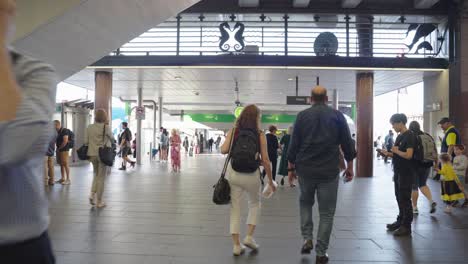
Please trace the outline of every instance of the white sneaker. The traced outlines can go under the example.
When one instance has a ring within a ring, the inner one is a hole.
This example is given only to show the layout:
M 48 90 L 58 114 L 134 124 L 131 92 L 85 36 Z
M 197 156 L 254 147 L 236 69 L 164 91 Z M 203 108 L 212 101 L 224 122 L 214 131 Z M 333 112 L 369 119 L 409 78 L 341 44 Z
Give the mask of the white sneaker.
M 419 214 L 419 211 L 417 207 L 413 208 L 413 214 Z
M 450 214 L 452 211 L 452 207 L 446 207 L 444 210 L 444 212 Z
M 246 236 L 243 242 L 244 245 L 252 250 L 256 250 L 260 247 L 259 246 L 254 239 L 250 236 Z
M 233 250 L 233 255 L 235 256 L 239 256 L 245 253 L 245 247 L 242 245 L 234 245 Z
M 62 182 L 62 185 L 70 185 L 71 183 L 71 181 L 69 180 L 65 180 L 67 181 Z

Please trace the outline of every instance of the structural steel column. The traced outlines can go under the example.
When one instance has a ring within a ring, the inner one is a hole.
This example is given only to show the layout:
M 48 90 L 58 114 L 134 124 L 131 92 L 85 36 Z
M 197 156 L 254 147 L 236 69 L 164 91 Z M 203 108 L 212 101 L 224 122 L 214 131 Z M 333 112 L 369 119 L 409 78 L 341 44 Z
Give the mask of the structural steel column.
M 95 109 L 105 109 L 108 114 L 109 121 L 109 125 L 111 125 L 112 109 L 112 72 L 102 71 L 95 71 Z
M 339 97 L 337 89 L 334 89 L 333 92 L 333 99 L 332 103 L 333 109 L 338 110 L 339 110 Z
M 374 159 L 373 150 L 373 94 L 374 74 L 370 72 L 362 72 L 357 74 L 356 81 L 356 90 L 357 112 L 357 170 L 356 177 L 373 177 L 373 157 Z
M 163 127 L 163 97 L 159 97 L 158 101 L 159 111 L 159 122 L 160 126 L 158 127 Z
M 138 147 L 136 148 L 137 154 L 136 156 L 137 160 L 138 161 L 136 161 L 138 165 L 141 165 L 141 155 L 143 146 L 142 137 L 142 121 L 141 119 L 137 117 L 137 137 L 136 135 L 137 145 Z M 138 108 L 144 107 L 143 106 L 143 90 L 141 86 L 139 87 L 138 88 L 138 95 L 137 102 Z

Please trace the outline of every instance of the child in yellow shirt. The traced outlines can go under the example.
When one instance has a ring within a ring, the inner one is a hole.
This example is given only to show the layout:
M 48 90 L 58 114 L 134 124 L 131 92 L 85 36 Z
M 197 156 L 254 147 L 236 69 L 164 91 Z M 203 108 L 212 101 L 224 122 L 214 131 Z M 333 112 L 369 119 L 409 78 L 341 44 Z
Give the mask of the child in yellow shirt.
M 461 189 L 461 184 L 452 166 L 451 161 L 451 157 L 447 154 L 441 154 L 440 158 L 442 165 L 441 169 L 436 168 L 436 170 L 439 174 L 443 176 L 443 179 L 441 179 L 441 199 L 448 205 L 443 212 L 451 213 L 454 202 L 464 198 L 464 195 Z

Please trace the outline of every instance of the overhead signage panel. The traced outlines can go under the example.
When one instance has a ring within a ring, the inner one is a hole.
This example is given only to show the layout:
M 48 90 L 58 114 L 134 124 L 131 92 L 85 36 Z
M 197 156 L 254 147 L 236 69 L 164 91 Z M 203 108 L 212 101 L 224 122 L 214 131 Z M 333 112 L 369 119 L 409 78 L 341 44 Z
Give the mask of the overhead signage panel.
M 311 103 L 310 97 L 308 96 L 287 96 L 287 105 L 310 105 Z

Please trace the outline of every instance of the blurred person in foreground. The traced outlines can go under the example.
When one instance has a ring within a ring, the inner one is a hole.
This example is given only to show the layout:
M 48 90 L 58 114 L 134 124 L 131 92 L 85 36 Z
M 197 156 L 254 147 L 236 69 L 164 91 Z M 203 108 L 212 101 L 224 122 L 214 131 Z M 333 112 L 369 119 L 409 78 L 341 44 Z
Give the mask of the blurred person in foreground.
M 44 153 L 53 133 L 51 120 L 55 105 L 55 97 L 57 80 L 55 73 L 51 66 L 17 52 L 8 47 L 14 33 L 14 26 L 13 21 L 16 9 L 16 1 L 8 0 L 0 0 L 0 72 L 0 212 L 0 263 L 17 264 L 47 264 L 56 263 L 47 230 L 49 224 L 48 203 L 44 190 L 43 178 L 44 160 Z

